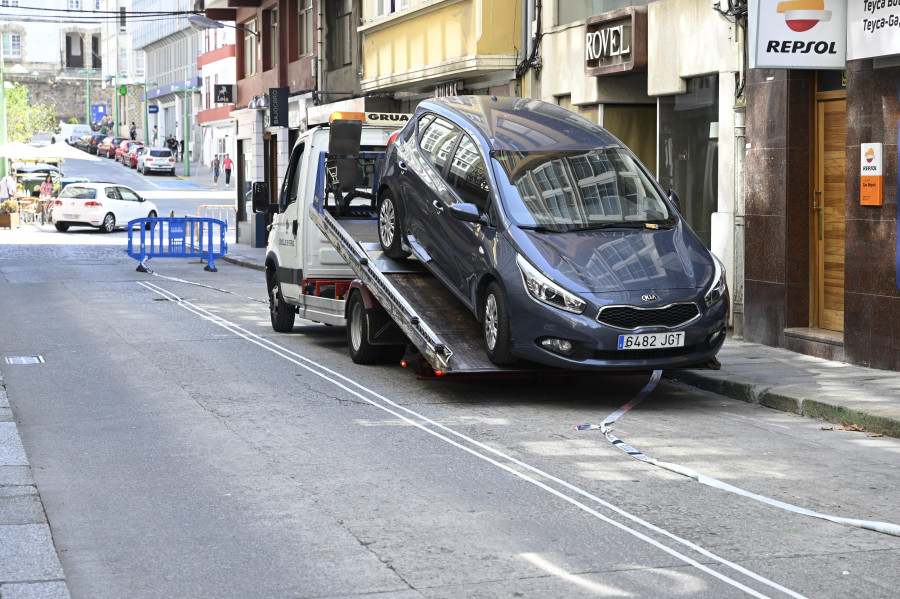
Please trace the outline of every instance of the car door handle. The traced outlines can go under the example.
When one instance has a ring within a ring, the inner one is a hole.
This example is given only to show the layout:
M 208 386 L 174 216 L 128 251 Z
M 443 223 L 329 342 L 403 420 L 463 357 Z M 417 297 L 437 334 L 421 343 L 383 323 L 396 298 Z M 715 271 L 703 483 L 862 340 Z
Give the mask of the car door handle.
M 438 200 L 434 200 L 433 203 L 434 208 L 436 209 L 438 213 L 442 213 L 444 209 L 444 205 Z
M 292 228 L 292 232 L 295 237 L 297 235 L 298 227 L 298 220 L 294 220 L 293 223 Z

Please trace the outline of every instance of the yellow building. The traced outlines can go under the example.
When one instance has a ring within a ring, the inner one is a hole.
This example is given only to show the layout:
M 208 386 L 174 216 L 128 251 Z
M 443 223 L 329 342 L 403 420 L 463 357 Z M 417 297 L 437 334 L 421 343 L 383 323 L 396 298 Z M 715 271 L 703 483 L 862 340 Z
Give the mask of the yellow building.
M 363 23 L 359 29 L 362 51 L 360 74 L 362 91 L 368 94 L 392 92 L 405 109 L 411 109 L 424 97 L 470 94 L 520 95 L 516 83 L 516 66 L 522 59 L 522 39 L 521 0 L 363 0 Z

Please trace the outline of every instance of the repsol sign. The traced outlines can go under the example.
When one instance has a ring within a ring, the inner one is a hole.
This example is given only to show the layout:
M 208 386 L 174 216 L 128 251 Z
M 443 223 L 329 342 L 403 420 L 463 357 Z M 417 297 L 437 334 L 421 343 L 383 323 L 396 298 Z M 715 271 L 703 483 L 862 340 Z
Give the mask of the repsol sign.
M 808 54 L 813 51 L 816 54 L 830 54 L 837 55 L 836 42 L 820 41 L 776 40 L 769 40 L 767 45 L 766 52 L 800 54 Z
M 647 69 L 647 16 L 646 7 L 631 7 L 588 18 L 586 22 L 584 54 L 585 72 L 587 76 L 595 76 L 628 72 Z

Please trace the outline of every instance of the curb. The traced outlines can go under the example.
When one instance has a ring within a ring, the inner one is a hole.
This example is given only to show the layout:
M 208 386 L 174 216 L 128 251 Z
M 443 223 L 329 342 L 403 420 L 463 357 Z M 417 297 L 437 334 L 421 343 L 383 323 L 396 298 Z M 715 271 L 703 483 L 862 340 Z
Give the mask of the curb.
M 708 375 L 701 371 L 681 370 L 664 372 L 664 377 L 668 380 L 682 383 L 729 398 L 832 423 L 846 422 L 858 425 L 867 432 L 878 433 L 891 437 L 900 438 L 900 423 L 897 419 L 878 415 L 862 410 L 829 402 L 823 398 L 813 399 L 791 392 L 790 387 L 774 387 L 757 383 L 740 377 L 722 378 Z

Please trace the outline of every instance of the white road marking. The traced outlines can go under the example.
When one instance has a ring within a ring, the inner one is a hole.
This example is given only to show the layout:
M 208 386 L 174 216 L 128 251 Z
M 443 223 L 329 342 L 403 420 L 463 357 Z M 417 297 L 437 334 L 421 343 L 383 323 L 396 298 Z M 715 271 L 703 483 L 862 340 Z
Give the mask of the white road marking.
M 708 550 L 638 517 L 576 486 L 513 457 L 494 449 L 392 401 L 346 376 L 247 330 L 198 306 L 184 302 L 175 294 L 152 283 L 140 282 L 139 284 L 164 297 L 174 300 L 177 305 L 290 362 L 327 381 L 359 399 L 400 419 L 439 439 L 505 471 L 553 495 L 602 521 L 623 531 L 716 578 L 754 597 L 765 599 L 769 597 L 721 573 L 627 525 L 612 519 L 583 502 L 562 492 L 512 466 L 517 466 L 607 509 L 655 533 L 666 537 L 673 541 L 777 591 L 797 599 L 806 599 L 804 596 L 739 565 L 714 554 Z M 456 437 L 470 446 L 449 437 Z

